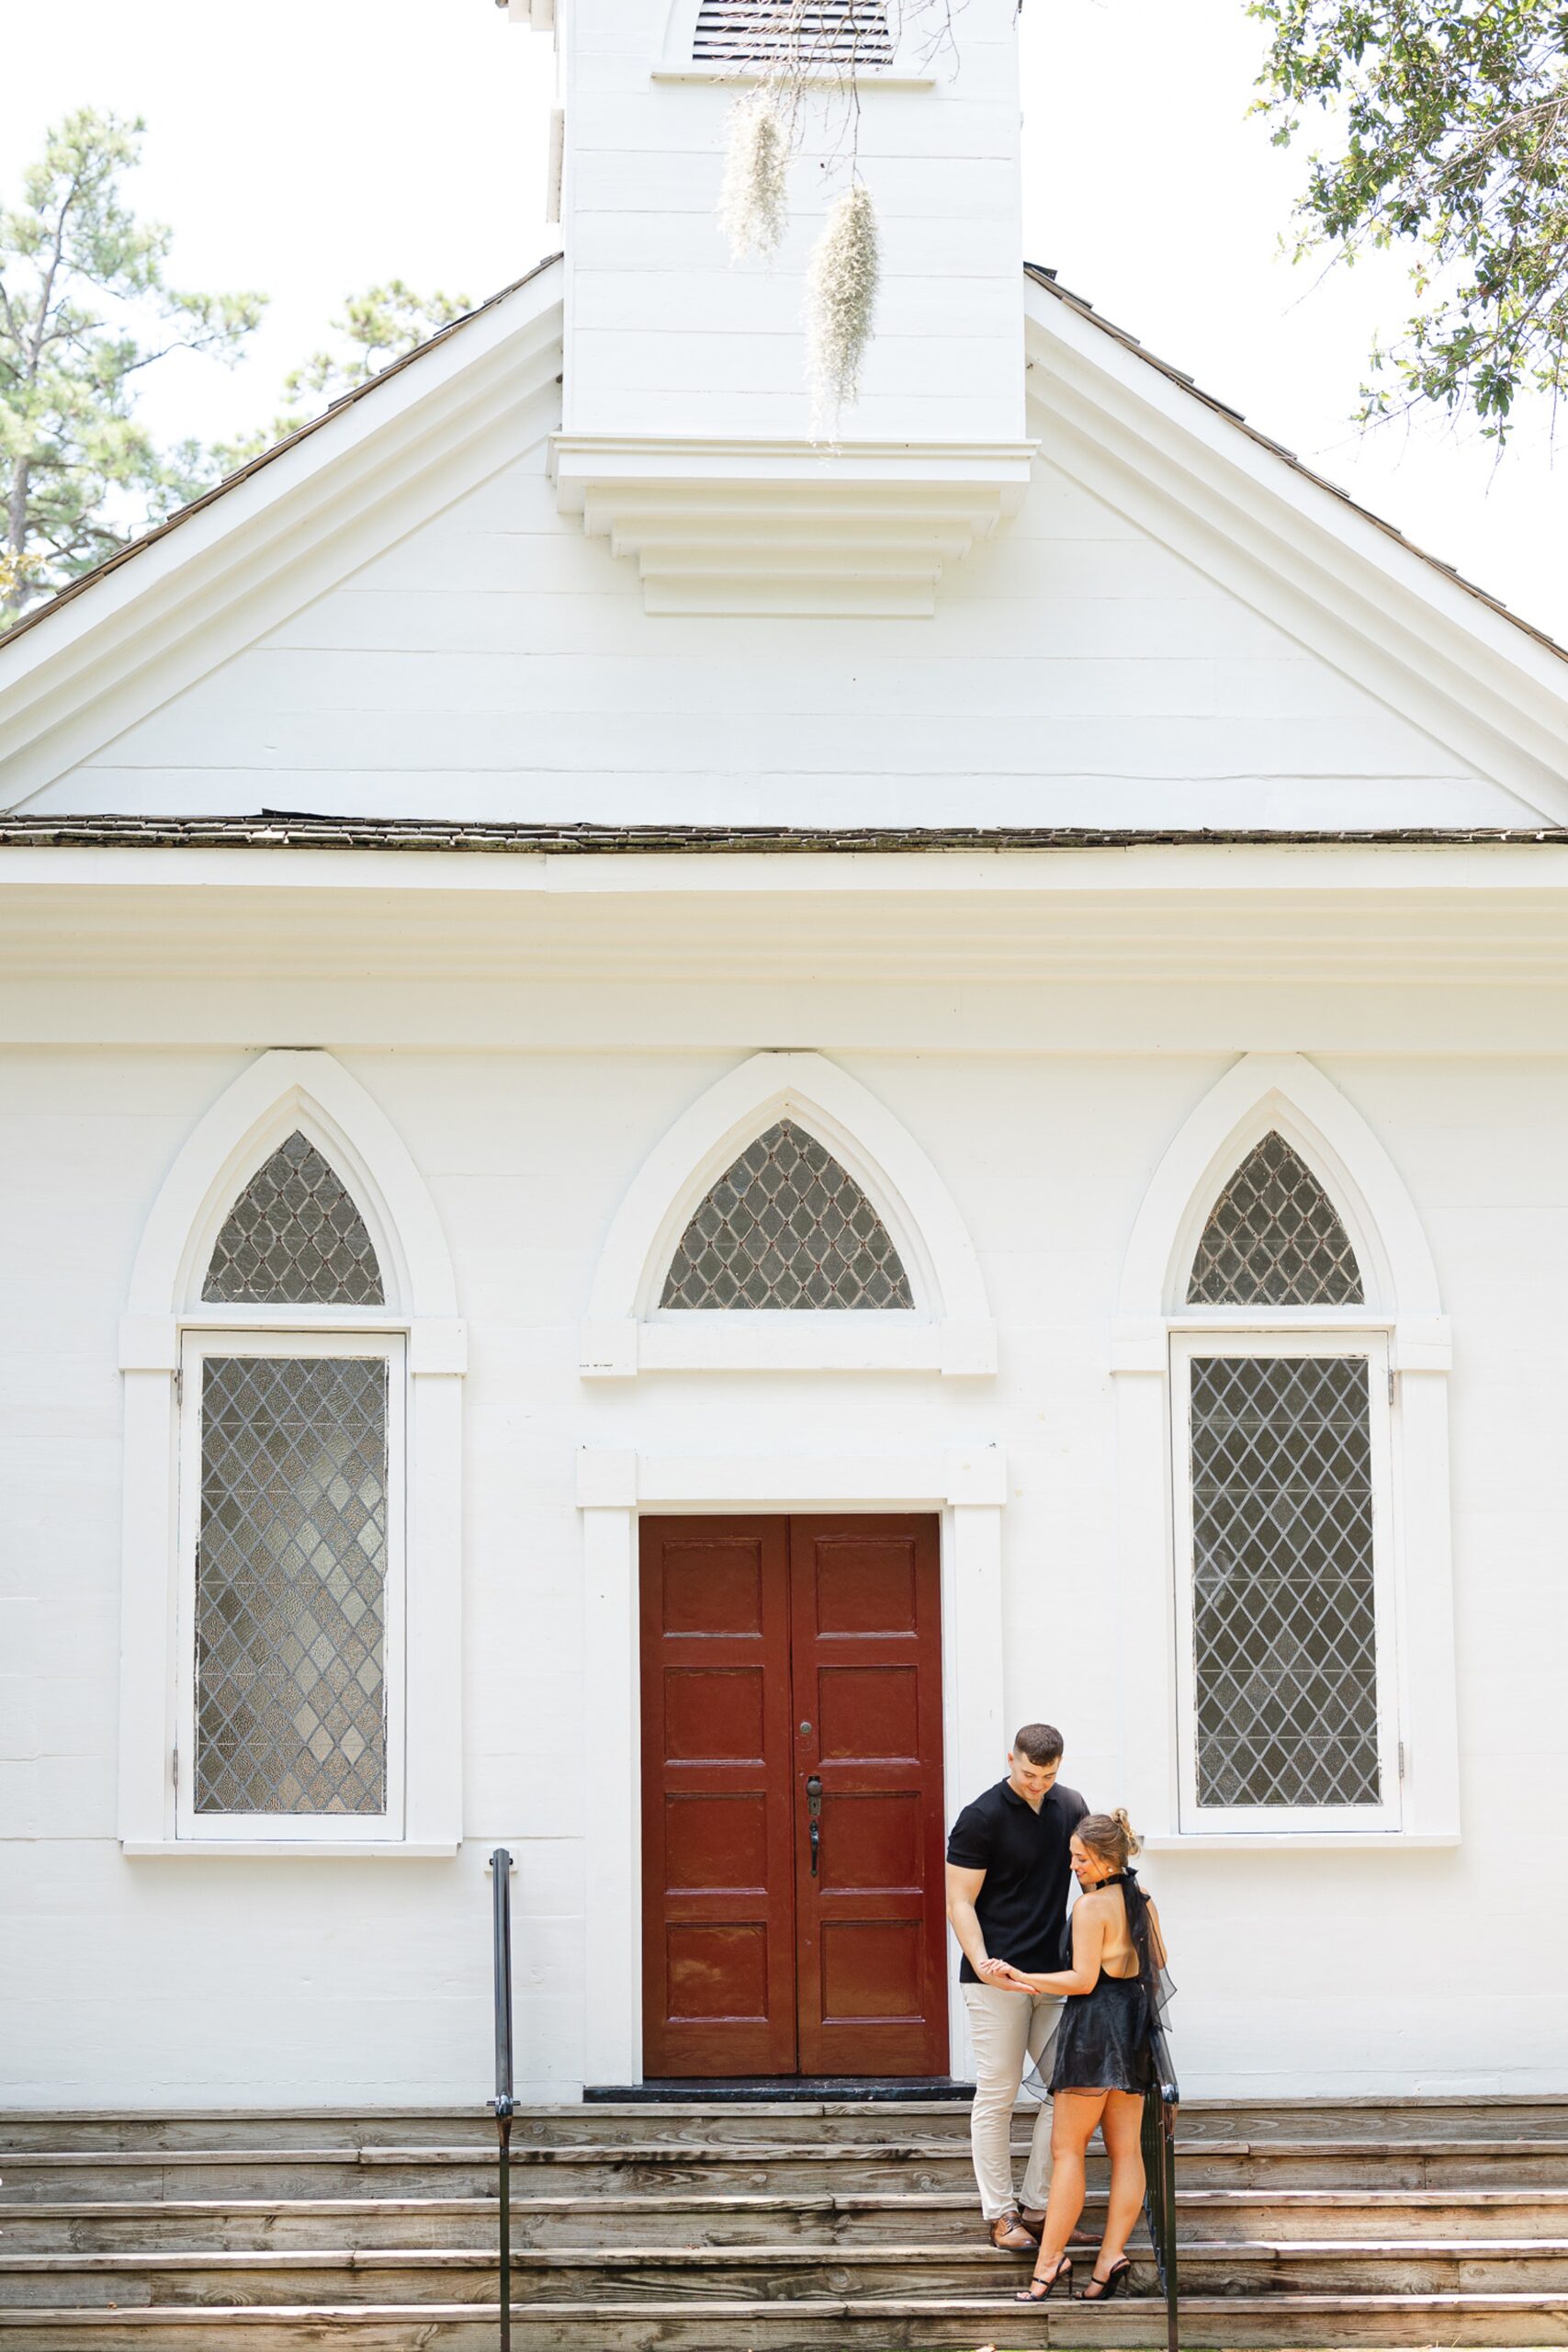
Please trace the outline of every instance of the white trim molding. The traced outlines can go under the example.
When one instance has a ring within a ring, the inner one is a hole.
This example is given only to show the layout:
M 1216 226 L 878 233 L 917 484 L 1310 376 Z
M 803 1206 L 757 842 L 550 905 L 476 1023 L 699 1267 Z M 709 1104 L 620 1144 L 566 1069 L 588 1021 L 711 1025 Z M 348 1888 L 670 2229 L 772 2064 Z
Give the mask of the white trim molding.
M 494 473 L 519 447 L 542 438 L 558 419 L 562 270 L 558 255 L 382 373 L 361 395 L 342 402 L 144 539 L 6 641 L 0 678 L 0 804 L 14 808 L 119 735 Z
M 997 1447 L 982 1446 L 888 1456 L 666 1456 L 619 1449 L 584 1449 L 578 1453 L 577 1497 L 583 1521 L 585 1720 L 592 1724 L 601 1798 L 588 1811 L 586 1829 L 585 2083 L 630 2085 L 642 2079 L 640 1683 L 637 1519 L 644 1512 L 800 1512 L 827 1510 L 931 1511 L 941 1515 L 944 1770 L 948 1817 L 995 1773 L 1004 1754 L 1001 1523 L 1007 1491 L 1006 1457 Z M 965 2078 L 970 2063 L 955 1946 L 950 1951 L 950 2064 L 956 2078 Z
M 297 1126 L 312 1135 L 354 1193 L 378 1252 L 386 1289 L 410 1317 L 456 1317 L 456 1291 L 450 1258 L 434 1204 L 401 1137 L 364 1088 L 326 1051 L 279 1048 L 260 1054 L 210 1107 L 178 1153 L 147 1219 L 133 1267 L 128 1312 L 153 1317 L 200 1306 L 200 1283 L 220 1226 L 243 1182 Z
M 1121 1319 L 1183 1314 L 1186 1282 L 1201 1230 L 1221 1186 L 1250 1148 L 1270 1131 L 1278 1131 L 1308 1160 L 1348 1227 L 1372 1307 L 1425 1318 L 1440 1316 L 1437 1272 L 1414 1203 L 1384 1148 L 1350 1102 L 1313 1063 L 1301 1055 L 1247 1054 L 1239 1059 L 1197 1105 L 1168 1148 L 1140 1206 L 1124 1261 L 1117 1306 Z
M 1338 1847 L 1356 1840 L 1340 1821 L 1315 1830 L 1294 1816 L 1288 1830 L 1254 1816 L 1247 1825 L 1196 1828 L 1181 1818 L 1180 1720 L 1178 1447 L 1172 1430 L 1172 1357 L 1185 1335 L 1312 1334 L 1360 1337 L 1386 1365 L 1389 1405 L 1387 1546 L 1391 1655 L 1384 1660 L 1396 1716 L 1390 1736 L 1398 1786 L 1397 1826 L 1380 1816 L 1364 1842 L 1417 1847 L 1455 1843 L 1460 1826 L 1448 1427 L 1451 1341 L 1430 1250 L 1410 1194 L 1382 1145 L 1340 1091 L 1303 1056 L 1244 1056 L 1195 1107 L 1166 1151 L 1133 1225 L 1109 1350 L 1116 1394 L 1118 1547 L 1122 1618 L 1127 1635 L 1124 1748 L 1132 1814 L 1153 1845 L 1176 1848 Z M 1218 1192 L 1246 1155 L 1269 1131 L 1280 1132 L 1317 1175 L 1345 1224 L 1361 1269 L 1367 1303 L 1360 1307 L 1235 1309 L 1189 1306 L 1184 1295 L 1197 1240 Z
M 280 1815 L 276 1840 L 257 1833 L 221 1850 L 260 1856 L 396 1854 L 430 1858 L 457 1852 L 461 1836 L 461 1399 L 467 1345 L 449 1253 L 433 1202 L 405 1144 L 367 1091 L 326 1051 L 276 1049 L 258 1056 L 211 1106 L 177 1154 L 144 1226 L 120 1332 L 119 1364 L 124 1378 L 121 1644 L 118 1829 L 123 1852 L 138 1857 L 220 1851 L 220 1840 L 181 1833 L 174 1758 L 183 1727 L 178 1643 L 181 1618 L 180 1363 L 186 1335 L 228 1334 L 246 1346 L 269 1334 L 318 1346 L 332 1333 L 363 1333 L 388 1346 L 400 1333 L 406 1370 L 405 1572 L 403 1584 L 405 1765 L 399 1833 L 376 1839 L 362 1822 L 345 1817 L 341 1836 L 310 1836 Z M 321 1148 L 355 1198 L 378 1255 L 388 1304 L 355 1308 L 206 1306 L 199 1292 L 218 1228 L 246 1179 L 296 1127 Z
M 983 1376 L 996 1371 L 996 1334 L 978 1261 L 956 1204 L 927 1154 L 886 1106 L 840 1066 L 814 1051 L 760 1051 L 713 1085 L 670 1127 L 638 1170 L 614 1219 L 594 1274 L 579 1367 L 584 1379 L 630 1378 L 644 1371 L 891 1371 Z M 667 1267 L 686 1224 L 710 1186 L 758 1135 L 785 1115 L 795 1119 L 830 1151 L 865 1192 L 898 1249 L 917 1302 L 913 1311 L 660 1312 L 657 1303 Z
M 636 557 L 649 614 L 930 616 L 944 574 L 1020 510 L 1030 481 L 1035 443 L 820 443 L 557 434 L 551 439 L 551 469 L 561 514 L 581 514 L 587 536 L 607 537 L 613 554 Z
M 1032 413 L 1052 462 L 1401 715 L 1558 826 L 1568 817 L 1568 673 L 1556 648 L 1504 609 L 1491 605 L 1231 413 L 1224 411 L 1077 298 L 1026 271 L 1025 314 Z

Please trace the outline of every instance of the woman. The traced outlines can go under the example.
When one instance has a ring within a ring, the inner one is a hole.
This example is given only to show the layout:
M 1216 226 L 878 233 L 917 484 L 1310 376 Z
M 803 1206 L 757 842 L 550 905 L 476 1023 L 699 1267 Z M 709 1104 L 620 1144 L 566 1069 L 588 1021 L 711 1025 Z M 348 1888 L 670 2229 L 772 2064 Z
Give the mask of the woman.
M 1111 1814 L 1086 1815 L 1070 1841 L 1071 1867 L 1081 1892 L 1071 1917 L 1073 1964 L 1069 1971 L 1039 1974 L 1010 1970 L 1004 1981 L 1030 1992 L 1066 1995 L 1050 2086 L 1053 2095 L 1052 2175 L 1048 2206 L 1032 2282 L 1015 2300 L 1042 2302 L 1064 2278 L 1071 2296 L 1072 2264 L 1065 2250 L 1085 2203 L 1085 2150 L 1099 2124 L 1111 2164 L 1105 2232 L 1081 2301 L 1101 2301 L 1113 2296 L 1130 2267 L 1124 2248 L 1144 2200 L 1145 2177 L 1140 2141 L 1144 2091 L 1153 2077 L 1152 2034 L 1164 1996 L 1160 1977 L 1166 1956 L 1156 1908 L 1144 1894 L 1129 1864 L 1139 1845 L 1123 1809 Z

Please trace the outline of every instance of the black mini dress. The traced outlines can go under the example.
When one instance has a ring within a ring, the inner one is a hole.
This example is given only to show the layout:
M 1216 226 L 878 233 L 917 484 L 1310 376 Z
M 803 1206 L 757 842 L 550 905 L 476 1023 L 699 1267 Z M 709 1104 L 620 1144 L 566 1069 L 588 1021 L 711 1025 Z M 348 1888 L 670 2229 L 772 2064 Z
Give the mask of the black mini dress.
M 1153 2080 L 1150 1996 L 1141 1971 L 1129 1978 L 1114 1978 L 1102 1972 L 1089 1993 L 1066 1996 L 1055 2041 L 1050 2091 L 1066 2090 L 1144 2092 Z

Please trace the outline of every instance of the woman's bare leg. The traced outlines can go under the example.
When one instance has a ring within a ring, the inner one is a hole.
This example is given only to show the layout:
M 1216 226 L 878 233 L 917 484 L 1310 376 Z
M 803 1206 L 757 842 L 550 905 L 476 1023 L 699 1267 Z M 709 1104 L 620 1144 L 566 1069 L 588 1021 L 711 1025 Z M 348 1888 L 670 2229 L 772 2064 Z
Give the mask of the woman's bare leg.
M 1111 2165 L 1105 2233 L 1093 2268 L 1102 2280 L 1123 2254 L 1144 2202 L 1145 2177 L 1141 2144 L 1143 2100 L 1139 2094 L 1115 2090 L 1107 2093 L 1101 2128 Z
M 1081 2216 L 1085 2195 L 1085 2153 L 1090 2137 L 1111 2094 L 1062 2090 L 1055 2093 L 1052 2137 L 1052 2174 L 1046 2214 L 1033 2275 L 1049 2277 L 1066 2249 L 1069 2236 Z

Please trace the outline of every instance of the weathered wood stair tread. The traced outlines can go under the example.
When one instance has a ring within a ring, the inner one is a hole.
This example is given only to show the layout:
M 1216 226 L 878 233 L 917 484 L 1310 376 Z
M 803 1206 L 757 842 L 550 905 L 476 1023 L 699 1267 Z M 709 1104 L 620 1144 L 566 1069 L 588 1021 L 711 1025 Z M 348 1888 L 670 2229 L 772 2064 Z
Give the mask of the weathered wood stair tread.
M 1133 2289 L 1107 2313 L 1074 2302 L 1028 2311 L 1011 2300 L 1030 2264 L 985 2245 L 976 2213 L 964 2105 L 947 2101 L 919 2109 L 823 2101 L 817 2112 L 786 2105 L 540 2109 L 519 2120 L 513 2161 L 513 2305 L 540 2352 L 975 2352 L 974 2346 L 1160 2346 L 1166 2327 L 1146 2243 L 1134 2241 Z M 82 2119 L 0 2118 L 0 2346 L 86 2352 L 297 2352 L 334 2343 L 359 2352 L 495 2352 L 494 2125 L 482 2114 L 434 2110 Z M 1183 2110 L 1178 2217 L 1185 2279 L 1183 2340 L 1228 2352 L 1294 2352 L 1294 2346 L 1568 2346 L 1568 2100 L 1235 2102 Z M 1104 2160 L 1092 2166 L 1090 2221 L 1103 2210 Z M 1020 2110 L 1013 2137 L 1021 2154 L 1033 2112 Z
M 57 2325 L 86 2317 L 188 2324 L 205 2320 L 244 2325 L 311 2313 L 352 2323 L 392 2315 L 412 2319 L 470 2318 L 495 2320 L 499 2303 L 377 2304 L 104 2306 L 85 2312 L 75 2307 L 0 2307 L 0 2326 L 14 2327 L 21 2321 Z M 1244 2312 L 1255 2316 L 1295 2311 L 1416 2309 L 1436 2312 L 1482 2307 L 1568 2316 L 1568 2290 L 1544 2293 L 1466 2292 L 1353 2296 L 1305 2292 L 1252 2297 L 1182 2297 L 1182 2309 L 1191 2317 Z M 699 2315 L 705 2320 L 759 2320 L 786 2314 L 836 2317 L 897 2317 L 908 2312 L 953 2312 L 980 2315 L 1018 2309 L 1010 2288 L 987 2295 L 939 2298 L 884 2298 L 821 2297 L 705 2302 Z M 687 2303 L 536 2302 L 525 2306 L 530 2322 L 635 2317 L 641 2321 L 685 2317 L 693 2309 Z M 1156 2294 L 1122 2294 L 1120 2304 L 1145 2305 L 1164 2318 L 1164 2302 Z M 1053 2305 L 1044 2315 L 1054 2319 L 1071 2306 Z M 1102 2327 L 1097 2341 L 1111 2341 Z
M 1021 2267 L 1021 2258 L 1001 2257 L 984 2243 L 953 2245 L 920 2239 L 868 2245 L 824 2246 L 761 2239 L 718 2246 L 689 2245 L 512 2248 L 513 2270 L 536 2273 L 678 2271 L 906 2271 L 922 2266 L 996 2275 Z M 66 2250 L 0 2253 L 0 2278 L 39 2274 L 134 2276 L 154 2272 L 294 2273 L 310 2270 L 495 2269 L 495 2246 L 481 2245 L 451 2247 L 330 2245 L 290 2249 L 162 2249 L 154 2253 Z M 1229 2264 L 1471 2262 L 1551 2262 L 1562 2267 L 1562 2287 L 1568 2292 L 1568 2239 L 1492 2238 L 1387 2239 L 1344 2237 L 1308 2239 L 1182 2239 L 1180 2256 L 1188 2270 Z M 1146 2241 L 1132 2241 L 1135 2265 L 1152 2259 Z
M 1155 2298 L 1120 2299 L 1114 2315 L 1073 2303 L 1026 2312 L 1006 2297 L 874 2301 L 839 2298 L 770 2303 L 741 2301 L 705 2305 L 531 2304 L 526 2316 L 533 2340 L 588 2352 L 628 2352 L 657 2344 L 660 2352 L 825 2352 L 851 2344 L 864 2352 L 895 2352 L 895 2346 L 969 2347 L 991 2335 L 1009 2345 L 1128 2346 L 1163 2345 L 1166 2313 Z M 217 2352 L 238 2337 L 265 2352 L 294 2343 L 353 2341 L 362 2352 L 397 2352 L 412 2344 L 441 2352 L 492 2352 L 499 2307 L 494 2304 L 170 2306 L 91 2312 L 42 2308 L 0 2310 L 0 2332 L 27 2333 L 71 2352 L 75 2345 L 113 2352 L 120 2343 L 142 2352 L 163 2334 L 177 2335 L 197 2352 Z M 1541 2345 L 1568 2341 L 1568 2294 L 1303 2295 L 1185 2299 L 1185 2336 L 1204 2346 Z
M 258 2135 L 299 2123 L 315 2131 L 339 2126 L 375 2133 L 411 2124 L 437 2125 L 493 2139 L 494 2121 L 483 2105 L 445 2106 L 301 2106 L 264 2109 L 98 2109 L 89 2116 L 65 2116 L 51 2109 L 7 2109 L 1 2120 L 6 2130 L 70 2134 L 84 2141 L 122 2132 L 179 2134 L 207 2126 L 232 2132 L 245 2146 L 256 2145 Z M 966 2131 L 971 2104 L 963 2097 L 891 2103 L 848 2098 L 807 2102 L 746 2101 L 592 2101 L 570 2106 L 522 2104 L 514 2111 L 516 2132 L 575 2130 L 592 2137 L 613 2120 L 637 2123 L 649 2131 L 694 2120 L 714 2128 L 766 2118 L 777 2131 L 826 2115 L 884 2128 L 909 2117 L 935 2117 Z M 1190 2127 L 1249 2116 L 1274 2131 L 1300 2118 L 1336 2122 L 1348 2117 L 1388 2131 L 1410 2122 L 1420 2128 L 1446 2116 L 1461 2116 L 1472 2131 L 1508 2132 L 1534 2115 L 1568 2126 L 1568 2094 L 1520 2093 L 1393 2098 L 1376 2095 L 1260 2098 L 1189 2098 L 1181 2111 Z M 1018 2113 L 1032 2111 L 1021 2099 Z
M 775 2311 L 840 2299 L 877 2309 L 990 2296 L 1000 2307 L 1027 2275 L 1028 2262 L 1000 2262 L 988 2248 L 914 2245 L 849 2248 L 761 2244 L 746 2246 L 513 2250 L 513 2296 L 520 2313 L 531 2318 L 539 2308 L 596 2309 L 612 2301 L 627 2314 L 677 2305 L 693 2314 L 739 2301 Z M 231 2302 L 259 2309 L 290 2308 L 304 2296 L 340 2309 L 366 2302 L 410 2307 L 470 2301 L 494 2293 L 493 2248 L 338 2248 L 229 2255 L 197 2252 L 155 2256 L 30 2255 L 0 2258 L 0 2309 L 7 2304 L 74 2309 L 154 2307 L 210 2309 Z M 1189 2243 L 1181 2255 L 1188 2296 L 1196 2301 L 1318 2292 L 1337 2298 L 1452 2294 L 1568 2296 L 1568 2241 L 1353 2241 Z M 1152 2255 L 1134 2246 L 1132 2295 L 1155 2293 Z
M 760 2241 L 721 2247 L 667 2245 L 536 2249 L 513 2247 L 513 2267 L 559 2268 L 711 2266 L 767 2263 L 788 2267 L 850 2267 L 938 2260 L 998 2269 L 997 2252 L 983 2244 L 962 2247 L 890 2241 L 877 2246 L 820 2247 Z M 0 2253 L 0 2273 L 99 2267 L 376 2267 L 398 2265 L 496 2267 L 494 2246 L 465 2248 L 389 2247 L 232 2251 L 200 2249 L 162 2251 L 152 2265 L 135 2254 Z M 1180 2240 L 1184 2255 L 1258 2259 L 1339 2255 L 1371 2260 L 1394 2256 L 1492 2256 L 1568 2258 L 1568 2239 L 1349 2239 Z
M 559 2269 L 705 2266 L 852 2267 L 940 2259 L 998 2272 L 1017 2265 L 983 2244 L 956 2248 L 922 2243 L 891 2243 L 880 2247 L 822 2248 L 758 2240 L 729 2246 L 668 2245 L 539 2249 L 513 2247 L 511 2259 L 513 2268 Z M 307 2249 L 229 2251 L 206 2249 L 164 2250 L 150 2260 L 137 2254 L 59 2252 L 0 2253 L 0 2274 L 79 2270 L 278 2269 L 473 2267 L 495 2268 L 498 2256 L 493 2244 L 464 2247 L 319 2247 Z M 1471 2252 L 1486 2244 L 1568 2255 L 1568 2241 L 1461 2241 L 1444 2242 Z M 1207 2245 L 1202 2251 L 1269 2251 L 1260 2241 Z M 1298 2242 L 1282 2242 L 1299 2252 Z M 1408 2252 L 1410 2242 L 1395 2242 Z M 1347 2241 L 1359 2249 L 1365 2242 Z
M 55 2149 L 0 2146 L 0 2165 L 72 2169 L 254 2165 L 470 2165 L 496 2160 L 493 2144 L 355 2144 L 328 2146 L 195 2148 L 163 2146 Z M 870 2161 L 902 2162 L 967 2157 L 967 2143 L 900 2139 L 882 2142 L 854 2140 L 812 2143 L 795 2141 L 641 2141 L 513 2145 L 510 2161 L 515 2166 L 624 2162 L 663 2164 Z M 1178 2139 L 1177 2157 L 1386 2158 L 1392 2156 L 1568 2157 L 1568 2136 L 1497 2139 L 1454 2135 L 1359 2140 L 1340 2136 L 1311 2139 L 1271 2135 L 1244 2139 Z M 1014 2154 L 1027 2154 L 1028 2141 L 1015 2141 Z
M 0 2203 L 0 2223 L 52 2219 L 214 2218 L 228 2215 L 389 2215 L 410 2212 L 495 2213 L 497 2199 L 493 2189 L 485 2195 L 445 2198 L 276 2198 L 28 2202 Z M 892 2209 L 976 2211 L 972 2192 L 894 2190 L 886 2194 L 837 2190 L 810 2195 L 682 2192 L 661 2195 L 512 2196 L 512 2213 L 658 2213 L 770 2211 L 881 2212 Z M 1498 2186 L 1447 2188 L 1179 2188 L 1177 2205 L 1208 2208 L 1269 2203 L 1303 2208 L 1557 2206 L 1568 2213 L 1568 2188 Z M 1090 2189 L 1089 2206 L 1105 2202 Z
M 381 2249 L 494 2246 L 497 2208 L 493 2192 L 482 2196 L 18 2203 L 0 2210 L 0 2255 L 138 2253 L 150 2264 L 163 2260 L 165 2249 L 251 2252 L 344 2247 Z M 972 2190 L 818 2194 L 696 2193 L 515 2197 L 513 2201 L 513 2245 L 544 2251 L 694 2245 L 742 2247 L 783 2241 L 818 2251 L 922 2241 L 947 2248 L 974 2247 L 992 2260 L 981 2239 Z M 1515 2242 L 1568 2239 L 1568 2189 L 1417 2190 L 1255 2189 L 1179 2190 L 1179 2224 L 1184 2244 L 1312 2243 L 1346 2236 L 1405 2247 L 1448 2240 L 1476 2246 L 1506 2234 Z M 1105 2211 L 1103 2196 L 1090 2196 L 1086 2217 L 1092 2227 Z

